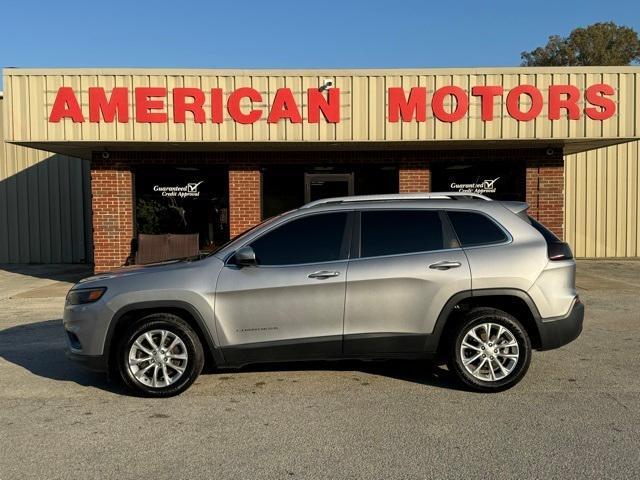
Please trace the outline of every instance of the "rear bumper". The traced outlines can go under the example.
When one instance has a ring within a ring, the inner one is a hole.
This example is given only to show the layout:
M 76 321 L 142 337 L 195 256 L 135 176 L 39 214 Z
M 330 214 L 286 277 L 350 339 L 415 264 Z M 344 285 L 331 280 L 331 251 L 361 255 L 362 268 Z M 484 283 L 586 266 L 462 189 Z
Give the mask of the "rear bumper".
M 576 300 L 568 314 L 563 317 L 538 321 L 538 327 L 540 335 L 540 350 L 548 350 L 560 347 L 569 343 L 577 338 L 582 331 L 584 312 L 584 305 L 578 300 Z

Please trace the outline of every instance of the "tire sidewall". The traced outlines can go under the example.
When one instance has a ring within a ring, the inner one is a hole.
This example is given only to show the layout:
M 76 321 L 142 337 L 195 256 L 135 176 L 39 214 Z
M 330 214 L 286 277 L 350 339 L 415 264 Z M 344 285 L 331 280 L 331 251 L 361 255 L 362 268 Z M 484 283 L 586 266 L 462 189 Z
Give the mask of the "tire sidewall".
M 451 364 L 458 378 L 467 386 L 477 391 L 484 392 L 494 392 L 506 390 L 519 382 L 525 375 L 530 365 L 532 350 L 530 339 L 521 323 L 515 318 L 509 314 L 500 310 L 488 309 L 475 312 L 471 312 L 463 322 L 454 339 L 450 353 Z M 500 325 L 508 329 L 514 336 L 518 344 L 519 357 L 516 365 L 512 372 L 505 378 L 495 381 L 486 381 L 475 378 L 463 365 L 460 352 L 462 342 L 468 331 L 475 326 L 488 322 Z
M 185 320 L 175 315 L 159 313 L 146 316 L 133 323 L 123 336 L 119 344 L 117 355 L 117 368 L 120 377 L 127 386 L 140 395 L 150 397 L 167 397 L 180 394 L 194 382 L 201 372 L 204 364 L 204 355 L 201 343 L 197 335 Z M 177 335 L 184 342 L 188 356 L 186 370 L 177 382 L 166 387 L 154 388 L 145 385 L 136 379 L 128 367 L 129 353 L 131 347 L 137 338 L 145 332 L 158 329 L 167 330 Z

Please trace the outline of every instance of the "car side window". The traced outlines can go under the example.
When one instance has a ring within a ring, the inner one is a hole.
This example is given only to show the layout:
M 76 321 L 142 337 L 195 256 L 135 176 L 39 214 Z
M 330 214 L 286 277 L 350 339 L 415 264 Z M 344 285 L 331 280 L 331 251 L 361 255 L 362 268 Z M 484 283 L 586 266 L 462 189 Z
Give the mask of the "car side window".
M 457 235 L 462 247 L 466 247 L 501 243 L 509 239 L 505 233 L 496 223 L 486 216 L 480 213 L 464 211 L 456 211 L 448 210 L 447 214 Z
M 289 221 L 260 237 L 250 244 L 254 251 L 258 265 L 271 266 L 326 262 L 340 260 L 346 257 L 342 251 L 343 242 L 348 215 L 347 212 L 330 213 L 311 215 Z
M 422 252 L 427 251 L 439 250 L 444 248 L 444 240 L 442 224 L 438 211 L 426 210 L 381 210 L 377 211 L 361 211 L 361 257 L 371 257 Z

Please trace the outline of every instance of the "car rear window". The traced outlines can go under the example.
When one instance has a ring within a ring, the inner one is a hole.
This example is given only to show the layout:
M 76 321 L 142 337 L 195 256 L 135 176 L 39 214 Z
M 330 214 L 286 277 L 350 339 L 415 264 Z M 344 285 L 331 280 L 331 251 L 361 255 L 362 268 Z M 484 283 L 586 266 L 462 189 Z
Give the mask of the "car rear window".
M 425 210 L 385 210 L 383 211 L 362 211 L 361 216 L 361 257 L 370 257 L 413 253 L 443 249 L 444 244 L 442 224 L 438 212 Z
M 548 244 L 551 243 L 562 243 L 562 241 L 554 234 L 543 225 L 531 216 L 528 216 L 528 219 L 531 224 L 538 232 L 542 234 Z
M 505 233 L 496 223 L 486 216 L 482 214 L 474 212 L 458 211 L 448 211 L 447 214 L 452 224 L 460 242 L 461 246 L 466 247 L 492 244 L 504 242 L 508 238 Z

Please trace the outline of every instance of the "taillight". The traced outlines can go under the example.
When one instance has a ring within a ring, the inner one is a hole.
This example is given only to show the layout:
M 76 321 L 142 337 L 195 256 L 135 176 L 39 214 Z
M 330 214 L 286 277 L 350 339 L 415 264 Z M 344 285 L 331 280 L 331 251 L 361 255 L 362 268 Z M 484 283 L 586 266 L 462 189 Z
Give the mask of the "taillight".
M 553 261 L 565 260 L 572 259 L 573 255 L 569 245 L 564 242 L 547 242 L 548 252 L 548 258 Z

